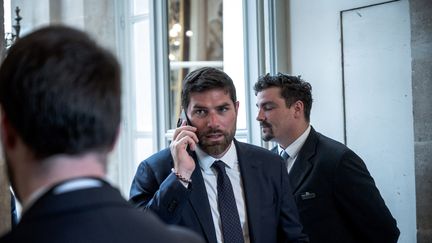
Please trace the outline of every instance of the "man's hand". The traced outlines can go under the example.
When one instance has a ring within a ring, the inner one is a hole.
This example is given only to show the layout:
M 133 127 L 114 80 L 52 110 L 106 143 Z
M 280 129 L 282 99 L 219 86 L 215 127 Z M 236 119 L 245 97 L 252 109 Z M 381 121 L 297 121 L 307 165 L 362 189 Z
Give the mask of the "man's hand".
M 187 150 L 188 146 L 193 152 L 196 147 L 198 142 L 198 138 L 195 133 L 197 129 L 194 127 L 186 125 L 186 121 L 183 121 L 181 126 L 175 130 L 174 134 L 173 139 L 170 145 L 170 149 L 174 162 L 174 170 L 183 177 L 189 179 L 191 176 L 195 168 L 195 162 L 192 157 L 188 154 Z

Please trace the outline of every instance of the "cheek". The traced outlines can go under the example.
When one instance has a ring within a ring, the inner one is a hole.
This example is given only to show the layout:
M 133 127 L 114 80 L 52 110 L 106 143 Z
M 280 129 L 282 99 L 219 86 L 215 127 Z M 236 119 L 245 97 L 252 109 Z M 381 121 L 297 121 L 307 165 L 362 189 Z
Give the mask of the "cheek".
M 222 119 L 221 120 L 221 125 L 226 128 L 231 128 L 236 126 L 236 117 L 234 114 L 233 116 L 229 116 Z
M 277 129 L 281 127 L 285 122 L 286 124 L 287 119 L 286 114 L 282 113 L 280 113 L 274 112 L 270 114 L 268 120 L 271 124 L 274 129 Z
M 197 128 L 198 130 L 202 130 L 203 127 L 205 127 L 205 121 L 202 119 L 190 119 L 190 123 L 192 123 L 188 125 L 190 125 Z
M 273 124 L 278 122 L 278 119 L 281 119 L 278 117 L 278 113 L 274 111 L 269 111 L 271 112 L 268 112 L 265 114 L 267 121 Z

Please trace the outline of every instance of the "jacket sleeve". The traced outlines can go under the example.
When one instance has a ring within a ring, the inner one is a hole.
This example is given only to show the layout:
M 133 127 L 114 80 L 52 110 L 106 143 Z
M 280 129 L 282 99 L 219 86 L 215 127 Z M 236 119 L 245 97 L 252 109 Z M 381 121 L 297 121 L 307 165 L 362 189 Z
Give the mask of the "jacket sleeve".
M 183 206 L 187 203 L 191 190 L 189 184 L 189 188 L 186 188 L 169 169 L 165 170 L 161 167 L 153 168 L 148 161 L 143 161 L 139 166 L 132 182 L 129 201 L 138 207 L 144 210 L 148 210 L 149 209 L 158 215 L 164 222 L 171 224 L 177 224 L 180 219 Z
M 364 242 L 384 242 L 388 243 L 397 242 L 400 233 L 395 220 L 392 216 L 383 199 L 364 163 L 354 152 L 349 150 L 343 154 L 340 162 L 336 168 L 334 180 L 335 196 L 338 205 L 347 217 L 348 221 L 358 234 L 357 237 L 364 238 Z

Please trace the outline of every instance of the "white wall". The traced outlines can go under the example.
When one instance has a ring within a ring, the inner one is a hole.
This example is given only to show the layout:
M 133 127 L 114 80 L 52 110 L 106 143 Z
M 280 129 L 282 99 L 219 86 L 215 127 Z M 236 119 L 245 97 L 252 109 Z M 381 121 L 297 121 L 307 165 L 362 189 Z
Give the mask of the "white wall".
M 359 26 L 352 22 L 354 18 L 344 18 L 351 25 L 344 29 L 349 39 L 344 39 L 345 64 L 345 104 L 343 95 L 341 33 L 341 11 L 386 1 L 378 1 L 333 0 L 329 1 L 309 0 L 292 0 L 289 7 L 289 27 L 291 35 L 289 40 L 291 53 L 291 72 L 300 76 L 312 84 L 314 101 L 311 116 L 311 123 L 318 131 L 339 141 L 344 143 L 344 124 L 346 127 L 347 145 L 363 158 L 392 214 L 396 218 L 401 234 L 399 241 L 409 243 L 416 242 L 416 229 L 413 127 L 411 85 L 409 6 L 407 0 L 385 4 L 389 6 L 398 6 L 393 14 L 397 14 L 396 21 L 386 23 L 391 25 L 397 25 L 403 36 L 386 36 L 387 30 L 390 35 L 393 28 L 379 29 L 383 26 L 365 25 Z M 385 5 L 380 5 L 382 13 L 374 13 L 377 23 L 390 17 Z M 360 10 L 344 17 L 354 17 L 367 13 Z M 399 38 L 401 46 L 394 46 L 394 38 Z M 375 32 L 381 39 L 371 39 Z M 396 48 L 392 50 L 382 50 L 378 48 Z M 344 106 L 346 110 L 346 124 L 344 114 Z M 381 55 L 387 55 L 387 60 Z

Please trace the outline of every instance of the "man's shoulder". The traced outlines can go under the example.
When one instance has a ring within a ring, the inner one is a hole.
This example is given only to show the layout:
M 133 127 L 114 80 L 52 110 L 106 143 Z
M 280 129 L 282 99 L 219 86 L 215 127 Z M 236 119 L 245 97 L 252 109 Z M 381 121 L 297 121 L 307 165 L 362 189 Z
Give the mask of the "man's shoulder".
M 147 242 L 155 242 L 166 243 L 177 242 L 200 243 L 204 243 L 203 239 L 196 233 L 189 229 L 182 227 L 174 225 L 168 225 L 162 222 L 161 222 L 159 218 L 153 218 L 148 222 L 144 224 L 130 225 L 129 229 L 124 232 L 124 241 L 120 242 L 125 242 L 136 243 L 143 242 L 143 238 Z
M 343 153 L 349 150 L 350 150 L 346 145 L 334 139 L 315 131 L 315 135 L 318 142 L 317 145 L 327 150 L 330 150 L 334 152 L 332 153 Z
M 96 217 L 96 213 L 84 214 L 77 214 L 73 216 L 74 221 L 79 223 L 72 223 L 71 216 L 58 216 L 61 218 L 54 221 L 57 223 L 49 222 L 55 220 L 43 220 L 43 223 L 35 226 L 29 223 L 21 223 L 12 231 L 0 238 L 0 243 L 43 242 L 124 242 L 136 243 L 141 242 L 143 238 L 150 242 L 203 242 L 198 236 L 189 230 L 181 228 L 169 226 L 160 221 L 153 213 L 141 211 L 131 207 L 122 207 L 110 206 L 110 210 Z M 89 229 L 93 230 L 91 235 L 85 233 Z M 87 216 L 95 216 L 89 221 Z M 92 211 L 100 211 L 100 208 Z
M 140 162 L 140 167 L 143 167 L 148 166 L 153 168 L 154 169 L 162 167 L 170 167 L 170 163 L 172 160 L 172 158 L 171 153 L 169 148 L 165 148 L 165 149 L 153 154 L 149 157 Z
M 129 228 L 125 232 L 136 232 L 133 234 L 129 234 L 129 239 L 124 242 L 137 242 L 145 237 L 147 242 L 202 242 L 199 236 L 190 230 L 176 226 L 167 225 L 160 220 L 153 212 L 149 211 L 142 211 L 134 208 L 129 210 L 134 213 L 129 214 L 129 218 L 125 223 L 125 228 Z
M 236 141 L 237 148 L 239 156 L 247 156 L 252 157 L 256 159 L 263 159 L 268 160 L 266 159 L 272 160 L 276 159 L 277 160 L 281 159 L 280 156 L 273 152 L 265 148 L 255 145 L 242 142 Z
M 253 144 L 237 141 L 236 142 L 237 148 L 241 149 L 243 151 L 248 151 L 258 153 L 262 153 L 266 154 L 267 153 L 272 153 L 267 149 Z
M 0 243 L 6 243 L 19 242 L 15 240 L 11 232 L 9 232 L 7 233 L 1 237 L 0 238 Z
M 151 162 L 159 160 L 168 159 L 172 159 L 171 153 L 169 148 L 165 148 L 153 154 L 145 160 L 147 161 L 151 161 Z
M 316 153 L 317 157 L 322 161 L 326 161 L 326 164 L 332 164 L 337 167 L 341 162 L 362 161 L 360 157 L 352 150 L 344 144 L 336 140 L 315 131 L 316 143 Z

